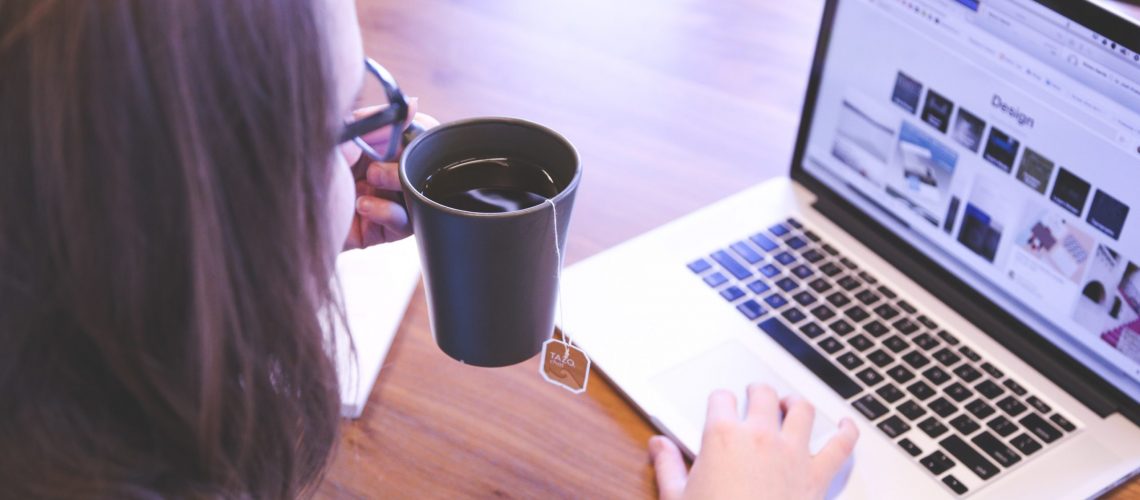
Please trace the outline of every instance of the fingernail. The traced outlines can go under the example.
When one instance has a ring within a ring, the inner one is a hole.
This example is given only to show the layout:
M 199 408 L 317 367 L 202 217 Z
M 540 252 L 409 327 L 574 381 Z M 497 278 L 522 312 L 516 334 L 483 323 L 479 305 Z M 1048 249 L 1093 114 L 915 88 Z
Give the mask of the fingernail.
M 662 437 L 660 436 L 653 436 L 649 441 L 649 449 L 651 457 L 656 455 L 662 451 L 663 446 Z
M 360 213 L 365 214 L 369 213 L 373 208 L 373 202 L 366 198 L 362 197 L 358 199 L 357 208 Z

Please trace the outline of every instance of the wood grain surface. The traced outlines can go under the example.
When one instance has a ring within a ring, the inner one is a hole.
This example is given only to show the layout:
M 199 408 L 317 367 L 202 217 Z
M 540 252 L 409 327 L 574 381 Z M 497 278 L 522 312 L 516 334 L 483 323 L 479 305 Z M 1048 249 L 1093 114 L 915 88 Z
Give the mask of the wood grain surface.
M 517 116 L 547 125 L 567 136 L 580 150 L 584 172 L 568 243 L 567 264 L 578 261 L 741 189 L 787 171 L 823 1 L 819 0 L 418 0 L 357 0 L 367 52 L 392 71 L 408 95 L 419 97 L 420 109 L 444 121 L 484 115 Z M 415 296 L 361 419 L 344 424 L 341 446 L 318 496 L 330 498 L 446 498 L 479 497 L 542 498 L 645 498 L 657 495 L 645 444 L 654 431 L 602 376 L 593 375 L 587 394 L 574 396 L 541 380 L 536 359 L 503 369 L 478 369 L 460 364 L 443 355 L 432 341 L 422 287 Z M 1117 498 L 1140 497 L 1140 486 L 1135 481 L 1112 495 Z

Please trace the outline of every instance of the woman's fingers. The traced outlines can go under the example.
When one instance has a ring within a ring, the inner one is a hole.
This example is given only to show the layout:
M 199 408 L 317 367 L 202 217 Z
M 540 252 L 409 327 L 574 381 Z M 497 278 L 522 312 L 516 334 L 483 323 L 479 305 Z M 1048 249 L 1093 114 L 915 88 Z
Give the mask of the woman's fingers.
M 815 456 L 812 464 L 813 472 L 816 478 L 822 478 L 829 480 L 837 474 L 854 449 L 855 444 L 859 436 L 859 432 L 854 423 L 848 418 L 844 418 L 839 425 L 839 430 Z
M 788 437 L 798 446 L 807 447 L 810 441 L 815 415 L 815 408 L 809 401 L 797 396 L 789 396 L 782 399 L 780 405 L 784 415 L 782 426 L 783 432 Z
M 747 387 L 748 407 L 746 420 L 760 426 L 761 429 L 774 430 L 779 428 L 779 399 L 774 389 L 766 384 L 753 383 Z
M 666 500 L 675 500 L 681 498 L 686 485 L 688 472 L 679 448 L 669 439 L 663 436 L 653 436 L 649 442 L 649 449 L 654 465 L 659 494 L 659 498 Z
M 357 198 L 356 209 L 361 221 L 360 230 L 362 248 L 363 247 L 400 240 L 410 235 L 411 230 L 406 209 L 400 204 L 394 201 L 374 196 L 364 195 Z
M 401 191 L 401 185 L 399 175 L 399 168 L 397 163 L 380 162 L 372 162 L 368 167 L 366 174 L 366 180 L 370 186 L 381 190 L 392 191 Z

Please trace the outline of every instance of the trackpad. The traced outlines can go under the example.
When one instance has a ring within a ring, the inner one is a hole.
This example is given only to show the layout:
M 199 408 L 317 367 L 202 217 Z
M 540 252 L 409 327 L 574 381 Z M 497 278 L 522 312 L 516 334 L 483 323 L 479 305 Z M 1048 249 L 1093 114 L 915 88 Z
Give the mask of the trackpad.
M 780 397 L 799 393 L 786 381 L 770 369 L 742 343 L 732 340 L 665 371 L 653 378 L 653 385 L 674 408 L 684 421 L 680 422 L 665 421 L 660 423 L 687 448 L 694 454 L 699 453 L 700 439 L 704 425 L 709 394 L 716 389 L 728 389 L 736 394 L 739 412 L 743 416 L 746 403 L 746 387 L 753 382 L 766 383 L 775 388 Z M 835 434 L 837 427 L 835 420 L 817 410 L 809 447 L 814 454 Z

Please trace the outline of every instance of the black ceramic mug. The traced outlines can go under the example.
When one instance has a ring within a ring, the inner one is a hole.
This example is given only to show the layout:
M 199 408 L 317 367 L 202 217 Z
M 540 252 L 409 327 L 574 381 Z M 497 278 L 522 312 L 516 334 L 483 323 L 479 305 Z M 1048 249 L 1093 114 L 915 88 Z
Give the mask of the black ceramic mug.
M 559 134 L 541 125 L 513 118 L 476 118 L 444 124 L 425 132 L 408 145 L 400 160 L 400 177 L 419 250 L 433 336 L 438 346 L 449 356 L 464 363 L 483 367 L 498 367 L 522 362 L 534 356 L 553 332 L 558 290 L 558 256 L 563 254 L 576 190 L 582 174 L 575 148 Z M 423 195 L 423 188 L 429 177 L 445 167 L 470 159 L 515 158 L 543 167 L 553 180 L 558 192 L 551 200 L 525 209 L 501 213 L 470 212 L 445 206 Z M 559 250 L 555 253 L 555 233 Z

